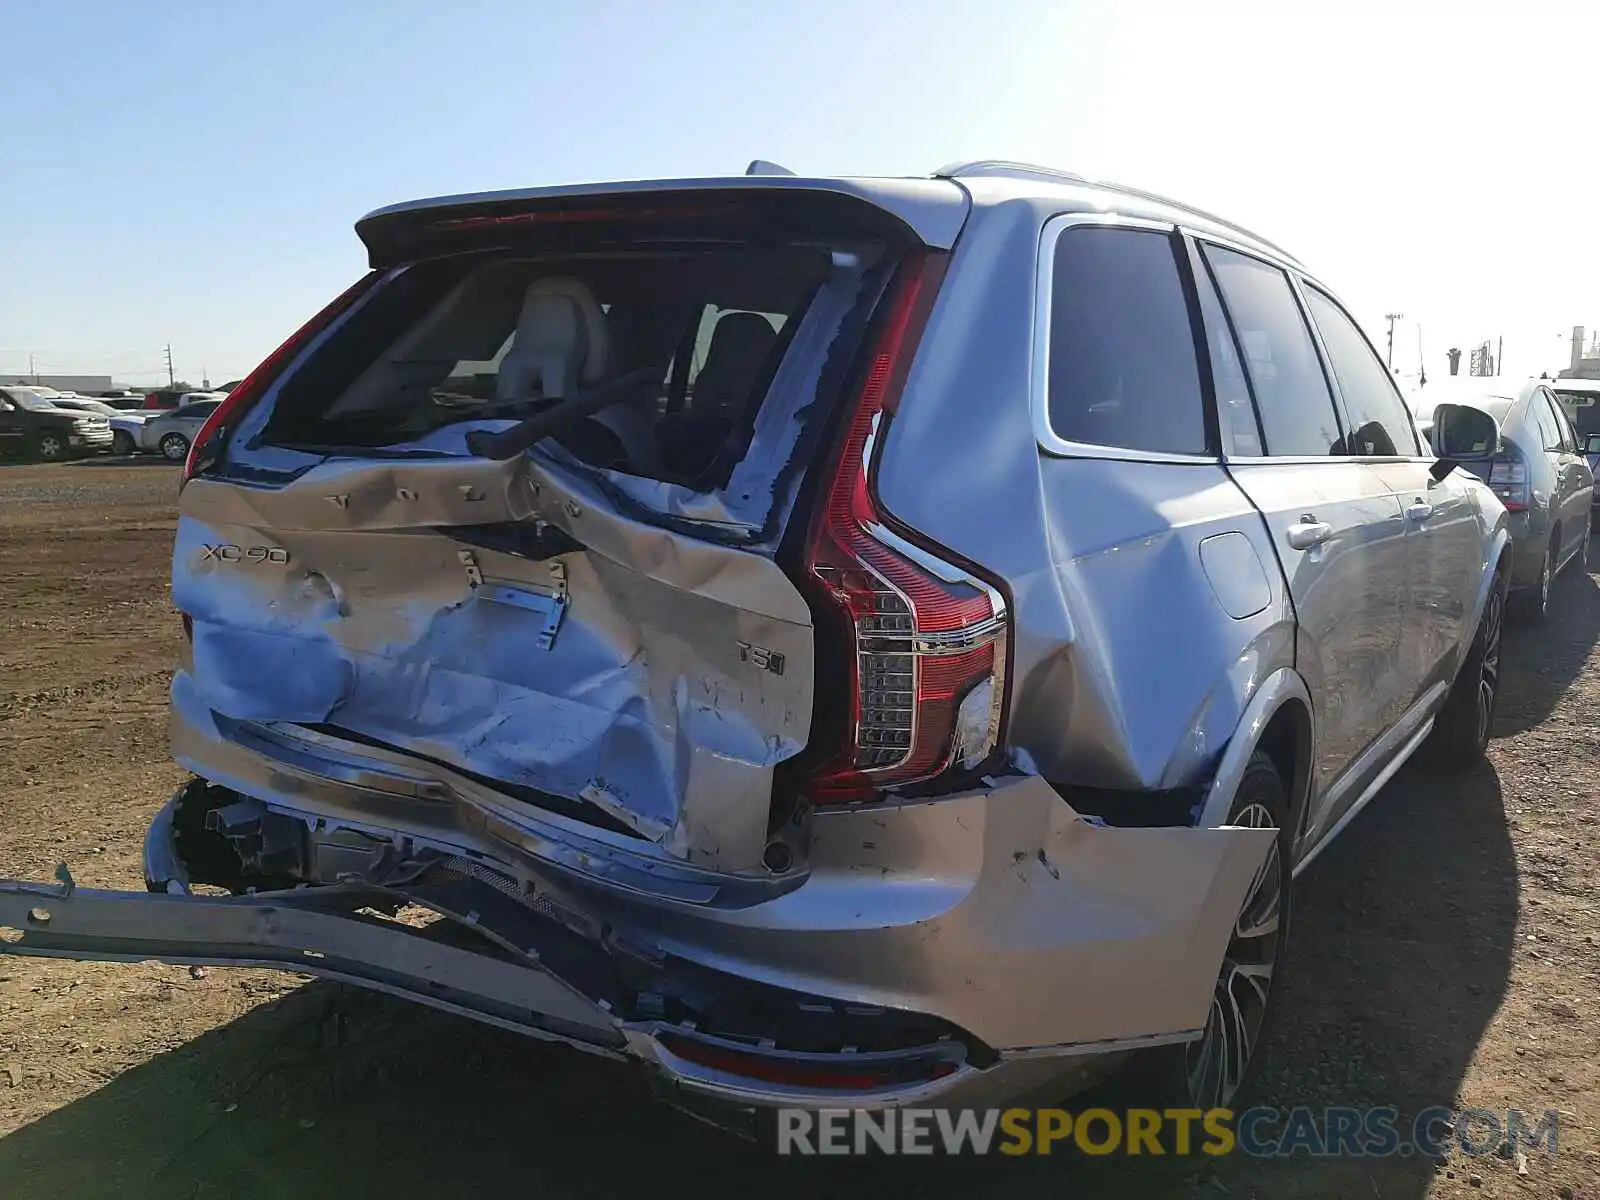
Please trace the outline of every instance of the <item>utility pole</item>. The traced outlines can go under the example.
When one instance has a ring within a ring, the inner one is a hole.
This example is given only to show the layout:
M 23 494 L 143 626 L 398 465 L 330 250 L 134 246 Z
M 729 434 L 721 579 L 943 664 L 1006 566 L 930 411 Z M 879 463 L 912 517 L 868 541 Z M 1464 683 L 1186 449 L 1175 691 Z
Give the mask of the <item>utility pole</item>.
M 1387 314 L 1385 318 L 1388 324 L 1387 347 L 1387 364 L 1392 373 L 1393 365 L 1393 340 L 1395 323 L 1403 318 L 1403 314 L 1396 312 Z
M 35 356 L 30 352 L 29 357 L 29 374 L 33 379 L 34 384 L 38 385 L 38 374 L 35 365 Z
M 165 360 L 169 375 L 169 388 L 174 385 L 175 378 L 173 370 L 173 365 L 171 348 L 170 343 L 165 346 Z
M 1503 335 L 1497 338 L 1497 347 L 1495 361 L 1495 375 L 1499 376 L 1501 371 L 1503 352 Z

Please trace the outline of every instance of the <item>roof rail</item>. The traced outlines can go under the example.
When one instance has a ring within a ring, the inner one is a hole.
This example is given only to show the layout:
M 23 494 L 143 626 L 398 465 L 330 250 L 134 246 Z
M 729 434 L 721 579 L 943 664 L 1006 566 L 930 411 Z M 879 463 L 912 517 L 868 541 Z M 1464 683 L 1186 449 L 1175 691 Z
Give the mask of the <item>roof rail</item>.
M 752 161 L 743 173 L 747 176 L 782 176 L 795 177 L 795 172 L 770 161 L 757 159 Z
M 934 172 L 932 177 L 954 179 L 968 177 L 992 177 L 1029 178 L 1052 182 L 1087 183 L 1085 177 L 1057 169 L 1031 164 L 1000 160 L 977 160 L 950 164 Z
M 1286 260 L 1302 267 L 1300 260 L 1277 244 L 1247 228 L 1227 219 L 1178 200 L 1141 189 L 1107 181 L 1097 181 L 1098 185 L 1141 199 L 1181 210 L 1248 238 L 1270 249 Z
M 1084 176 L 1044 166 L 1001 160 L 977 160 L 969 162 L 953 163 L 933 173 L 934 178 L 995 177 L 1033 179 L 1048 182 L 1085 184 L 1110 189 L 1136 198 L 1181 210 L 1248 238 L 1270 249 L 1289 262 L 1301 265 L 1300 260 L 1280 246 L 1257 233 L 1234 222 L 1175 199 L 1134 187 L 1104 180 L 1091 180 Z

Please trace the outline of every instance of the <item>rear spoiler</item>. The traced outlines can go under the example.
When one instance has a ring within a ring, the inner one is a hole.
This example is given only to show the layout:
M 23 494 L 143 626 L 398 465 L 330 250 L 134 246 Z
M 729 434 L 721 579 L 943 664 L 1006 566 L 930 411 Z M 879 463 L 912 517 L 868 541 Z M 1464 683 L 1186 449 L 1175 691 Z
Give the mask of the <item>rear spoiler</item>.
M 769 234 L 784 229 L 806 232 L 880 232 L 889 227 L 931 249 L 948 250 L 953 246 L 970 211 L 970 196 L 958 184 L 938 179 L 829 179 L 780 176 L 743 176 L 725 178 L 611 183 L 466 194 L 407 202 L 375 210 L 357 221 L 355 229 L 367 248 L 372 268 L 387 269 L 415 259 L 495 246 L 526 243 L 557 230 L 568 240 L 582 227 L 604 236 L 606 226 L 619 221 L 656 227 L 669 236 L 727 236 L 731 233 Z

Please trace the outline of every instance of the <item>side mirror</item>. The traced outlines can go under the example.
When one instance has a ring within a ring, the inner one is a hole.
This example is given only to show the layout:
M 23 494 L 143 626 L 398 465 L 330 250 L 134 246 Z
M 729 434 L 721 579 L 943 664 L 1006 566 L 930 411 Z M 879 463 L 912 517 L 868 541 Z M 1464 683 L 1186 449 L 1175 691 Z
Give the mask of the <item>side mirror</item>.
M 1480 409 L 1465 405 L 1441 404 L 1434 410 L 1431 434 L 1432 447 L 1438 458 L 1431 472 L 1433 478 L 1442 480 L 1458 465 L 1470 462 L 1483 462 L 1496 458 L 1502 451 L 1501 430 L 1495 418 Z
M 1585 436 L 1584 454 L 1600 454 L 1600 433 L 1592 433 Z

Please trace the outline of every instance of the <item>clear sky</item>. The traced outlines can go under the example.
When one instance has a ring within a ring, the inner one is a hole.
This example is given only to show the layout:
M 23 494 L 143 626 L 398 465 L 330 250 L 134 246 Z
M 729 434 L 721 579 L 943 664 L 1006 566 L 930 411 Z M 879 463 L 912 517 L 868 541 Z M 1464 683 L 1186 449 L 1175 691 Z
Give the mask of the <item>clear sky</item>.
M 169 340 L 180 376 L 238 377 L 364 268 L 352 221 L 375 206 L 418 195 L 594 179 L 738 173 L 755 156 L 807 173 L 924 174 L 952 160 L 993 156 L 1030 160 L 1155 189 L 1227 215 L 1285 244 L 1341 293 L 1382 347 L 1385 312 L 1400 311 L 1395 364 L 1414 371 L 1420 327 L 1430 373 L 1445 374 L 1444 349 L 1503 335 L 1508 374 L 1565 366 L 1570 325 L 1600 326 L 1600 126 L 1600 5 L 1536 3 L 1172 0 L 855 0 L 600 0 L 425 3 L 421 0 L 0 0 L 0 369 L 108 373 L 132 382 L 156 381 Z

